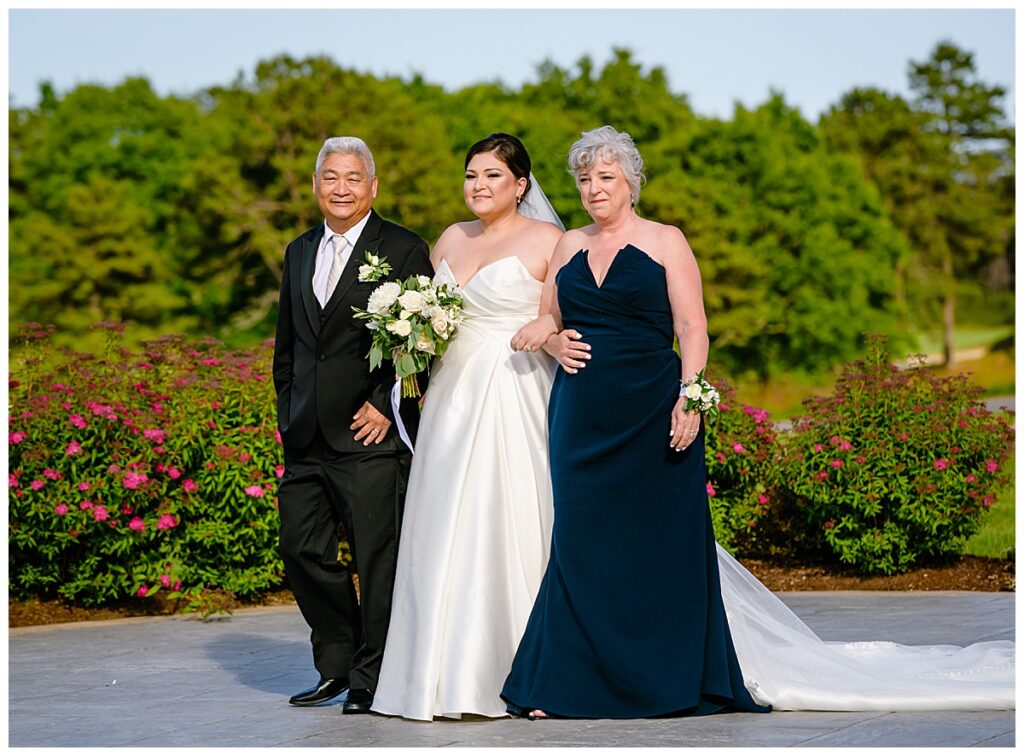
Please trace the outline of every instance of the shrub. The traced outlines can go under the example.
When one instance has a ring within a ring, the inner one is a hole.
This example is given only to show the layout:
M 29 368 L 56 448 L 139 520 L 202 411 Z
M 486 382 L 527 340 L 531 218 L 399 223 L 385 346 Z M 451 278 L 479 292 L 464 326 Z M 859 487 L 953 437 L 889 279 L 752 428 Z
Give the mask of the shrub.
M 784 437 L 777 476 L 785 498 L 789 497 L 797 514 L 836 558 L 866 573 L 899 573 L 929 558 L 959 554 L 966 539 L 978 529 L 980 516 L 991 506 L 1006 474 L 1002 466 L 1012 447 L 1013 431 L 1007 416 L 989 412 L 978 398 L 981 390 L 963 374 L 941 379 L 919 364 L 907 370 L 899 370 L 890 363 L 891 352 L 885 337 L 869 336 L 867 357 L 849 365 L 830 396 L 805 401 L 806 415 L 794 420 L 793 431 Z
M 707 422 L 705 439 L 709 502 L 716 540 L 731 553 L 750 553 L 758 542 L 760 530 L 757 525 L 767 511 L 773 495 L 771 491 L 777 442 L 768 411 L 737 402 L 735 389 L 725 380 L 717 377 L 712 382 L 721 394 L 720 413 L 718 420 Z
M 228 351 L 213 339 L 194 342 L 178 335 L 147 342 L 138 354 L 119 347 L 120 326 L 103 323 L 108 335 L 106 354 L 100 357 L 50 345 L 49 330 L 33 325 L 21 329 L 21 347 L 12 356 L 9 431 L 9 591 L 16 597 L 60 597 L 90 605 L 167 590 L 171 596 L 195 600 L 214 590 L 246 596 L 281 585 L 283 568 L 277 553 L 276 481 L 282 471 L 269 366 L 271 351 L 269 342 L 252 351 Z

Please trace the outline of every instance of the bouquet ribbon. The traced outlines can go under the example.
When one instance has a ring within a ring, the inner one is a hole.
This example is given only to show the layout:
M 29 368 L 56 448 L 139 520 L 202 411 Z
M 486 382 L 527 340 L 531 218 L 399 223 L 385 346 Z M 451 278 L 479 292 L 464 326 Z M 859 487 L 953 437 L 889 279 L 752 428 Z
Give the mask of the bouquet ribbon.
M 400 438 L 410 450 L 414 454 L 414 447 L 407 430 L 404 425 L 400 411 L 400 407 L 402 388 L 402 378 L 397 378 L 390 394 L 392 408 L 394 419 Z

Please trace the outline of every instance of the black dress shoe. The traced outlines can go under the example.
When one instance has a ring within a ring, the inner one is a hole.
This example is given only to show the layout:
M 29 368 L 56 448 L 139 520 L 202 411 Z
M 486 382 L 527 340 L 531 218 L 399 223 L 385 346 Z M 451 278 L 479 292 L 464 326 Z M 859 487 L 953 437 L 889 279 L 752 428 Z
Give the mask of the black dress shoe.
M 293 696 L 289 699 L 289 703 L 296 706 L 313 706 L 329 701 L 344 692 L 349 686 L 348 680 L 344 678 L 321 678 L 316 686 Z
M 348 714 L 354 714 L 369 713 L 373 702 L 373 692 L 367 689 L 357 688 L 350 688 L 346 700 L 343 705 L 343 713 Z

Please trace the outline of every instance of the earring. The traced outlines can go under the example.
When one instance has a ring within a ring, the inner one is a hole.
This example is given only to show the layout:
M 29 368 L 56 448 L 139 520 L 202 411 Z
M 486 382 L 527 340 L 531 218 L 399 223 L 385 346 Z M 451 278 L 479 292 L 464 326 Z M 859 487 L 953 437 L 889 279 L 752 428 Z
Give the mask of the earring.
M 516 200 L 516 202 L 517 206 L 521 204 L 523 200 L 523 196 L 521 195 L 517 195 Z

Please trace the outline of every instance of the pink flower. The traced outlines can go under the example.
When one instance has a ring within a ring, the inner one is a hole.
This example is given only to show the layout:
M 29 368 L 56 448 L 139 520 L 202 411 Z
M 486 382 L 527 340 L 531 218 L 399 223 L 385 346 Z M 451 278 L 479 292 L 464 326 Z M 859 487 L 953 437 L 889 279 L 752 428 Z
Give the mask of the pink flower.
M 126 515 L 133 514 L 134 508 L 130 505 L 126 504 L 120 509 L 121 513 Z
M 136 489 L 140 485 L 148 481 L 148 477 L 145 473 L 127 472 L 122 482 L 125 488 L 132 489 Z
M 706 482 L 706 492 L 709 497 L 713 497 L 716 495 L 716 491 L 710 482 Z
M 166 448 L 162 445 L 154 446 L 152 450 L 154 454 L 162 455 L 166 453 Z
M 167 475 L 172 479 L 177 479 L 181 476 L 181 472 L 177 468 L 171 467 L 167 469 Z
M 830 443 L 834 445 L 841 443 L 842 439 L 837 435 L 835 435 L 830 438 Z
M 136 516 L 131 519 L 128 526 L 130 530 L 137 531 L 141 532 L 145 530 L 145 524 L 141 517 Z
M 828 476 L 828 472 L 824 470 L 817 472 L 817 478 L 820 480 L 827 480 Z
M 147 586 L 143 585 L 144 586 L 140 586 L 136 592 L 137 597 L 144 597 L 148 594 L 149 590 Z
M 238 456 L 238 460 L 243 463 L 247 462 L 251 460 L 251 455 L 246 452 L 241 452 Z
M 986 462 L 986 468 L 987 472 L 991 473 L 995 473 L 1000 468 L 994 459 L 987 459 Z
M 160 517 L 155 527 L 159 530 L 164 530 L 174 528 L 178 523 L 177 519 L 171 514 L 164 513 Z
M 19 482 L 15 474 L 9 472 L 9 482 L 8 484 L 10 489 L 15 489 L 19 487 Z
M 16 445 L 22 442 L 27 436 L 25 432 L 19 431 L 9 433 L 9 444 Z
M 275 473 L 277 478 L 283 477 L 285 470 L 284 466 L 280 465 L 275 465 Z M 724 462 L 724 456 L 723 459 Z
M 84 511 L 92 509 L 94 505 L 90 500 L 84 500 L 79 504 L 79 508 Z
M 207 424 L 210 429 L 216 429 L 216 424 L 213 420 L 209 420 L 208 419 Z
M 180 580 L 176 580 L 173 585 L 172 588 L 173 591 L 180 591 L 181 589 L 181 585 L 182 585 Z
M 62 479 L 62 475 L 57 471 L 53 469 L 48 468 L 43 470 L 43 475 L 47 478 L 54 481 Z
M 100 505 L 96 505 L 93 509 L 93 517 L 96 522 L 106 521 L 109 516 L 107 510 L 104 506 Z
M 159 577 L 161 583 L 164 588 L 169 588 L 171 584 L 171 580 L 170 575 L 164 574 Z
M 121 467 L 115 464 L 111 464 L 107 469 L 107 473 L 115 474 L 121 471 Z
M 856 458 L 855 456 L 855 461 L 859 464 L 863 464 L 867 461 L 865 457 L 863 456 L 857 456 Z
M 970 474 L 965 478 L 965 482 L 970 483 L 972 483 L 976 481 L 976 477 L 972 474 Z
M 152 441 L 157 444 L 162 444 L 166 438 L 166 433 L 160 429 L 143 429 L 143 435 L 145 439 Z
M 762 506 L 768 504 L 768 497 L 763 494 L 759 494 L 757 498 L 758 504 Z
M 726 458 L 725 455 L 720 452 L 716 454 L 716 458 L 719 462 L 724 463 L 726 462 Z M 277 477 L 281 477 L 280 475 Z
M 82 481 L 78 486 L 78 490 L 83 492 L 89 490 L 90 490 L 91 486 L 90 485 L 87 481 Z
M 813 451 L 817 453 L 822 451 L 823 449 L 823 445 L 819 443 L 820 444 L 815 444 L 813 448 Z
M 282 444 L 282 438 L 279 430 L 275 430 L 275 440 L 278 444 Z M 721 404 L 720 407 L 721 409 Z
M 982 506 L 987 507 L 985 508 L 991 507 L 995 500 L 991 497 L 985 497 L 982 502 Z
M 744 453 L 745 449 L 741 442 L 734 442 L 732 446 L 733 451 L 737 453 Z
M 852 449 L 852 444 L 848 441 L 844 440 L 839 444 L 838 449 L 841 450 L 848 450 Z
M 967 409 L 967 413 L 971 415 L 977 415 L 978 413 L 978 409 L 974 407 L 972 407 Z
M 198 487 L 190 477 L 183 482 L 183 490 L 189 493 L 192 493 L 198 490 Z
M 55 513 L 60 516 L 66 515 L 68 511 L 67 505 L 62 503 L 57 505 L 54 509 Z
M 831 465 L 832 467 L 837 469 L 842 468 L 843 464 L 842 460 L 836 459 L 831 461 Z
M 206 366 L 215 366 L 220 364 L 220 361 L 216 358 L 206 358 L 208 359 L 201 360 L 199 364 Z
M 729 405 L 728 404 L 723 402 L 719 402 L 719 407 L 720 411 L 728 411 L 729 407 Z
M 66 448 L 66 455 L 71 456 L 78 454 L 82 451 L 82 447 L 76 440 L 72 440 Z
M 949 464 L 948 460 L 940 458 L 935 460 L 933 464 L 934 468 L 939 471 L 944 470 L 948 468 Z
M 908 433 L 901 433 L 897 435 L 897 439 L 901 441 L 906 441 L 910 438 Z
M 44 480 L 36 479 L 31 482 L 30 487 L 33 491 L 38 491 L 42 489 L 46 485 Z
M 263 488 L 258 485 L 251 485 L 244 489 L 245 493 L 250 496 L 258 498 L 263 497 L 264 493 Z
M 81 429 L 87 428 L 88 423 L 82 416 L 78 414 L 71 414 L 68 419 L 68 421 L 72 426 Z

